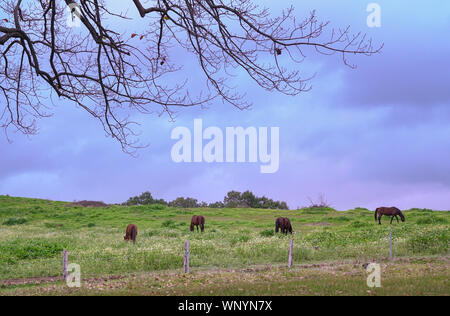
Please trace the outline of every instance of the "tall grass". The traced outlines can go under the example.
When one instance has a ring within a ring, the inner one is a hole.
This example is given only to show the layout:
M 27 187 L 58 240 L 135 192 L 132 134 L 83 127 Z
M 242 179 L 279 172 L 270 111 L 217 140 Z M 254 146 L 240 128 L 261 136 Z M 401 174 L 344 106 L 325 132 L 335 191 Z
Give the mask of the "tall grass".
M 340 212 L 330 209 L 312 209 L 288 211 L 244 209 L 181 209 L 159 206 L 114 206 L 99 209 L 93 208 L 67 207 L 67 203 L 33 199 L 15 198 L 0 196 L 0 223 L 14 223 L 16 219 L 27 218 L 25 223 L 0 225 L 0 279 L 42 276 L 56 276 L 61 274 L 61 250 L 68 249 L 69 261 L 80 264 L 83 276 L 115 275 L 136 272 L 178 269 L 182 267 L 184 241 L 189 238 L 191 247 L 191 264 L 193 268 L 223 267 L 228 268 L 264 264 L 283 264 L 287 262 L 289 239 L 294 238 L 294 263 L 302 263 L 345 259 L 386 258 L 389 253 L 389 229 L 393 229 L 394 256 L 448 255 L 449 230 L 448 223 L 449 212 L 405 211 L 406 223 L 389 225 L 389 219 L 385 218 L 381 226 L 374 221 L 372 212 L 362 209 Z M 274 221 L 279 216 L 290 217 L 295 234 L 286 236 L 274 233 Z M 189 232 L 190 217 L 195 214 L 200 214 L 206 217 L 205 233 Z M 139 233 L 135 244 L 123 242 L 125 227 L 130 223 L 137 224 Z

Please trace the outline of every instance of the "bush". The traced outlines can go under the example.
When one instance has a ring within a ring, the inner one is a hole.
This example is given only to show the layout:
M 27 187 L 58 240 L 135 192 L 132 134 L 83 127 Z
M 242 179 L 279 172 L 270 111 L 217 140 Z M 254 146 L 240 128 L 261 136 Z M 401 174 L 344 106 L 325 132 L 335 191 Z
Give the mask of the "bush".
M 444 218 L 431 215 L 431 216 L 419 218 L 416 223 L 419 225 L 436 224 L 443 224 L 447 223 L 447 220 Z
M 154 210 L 163 210 L 167 207 L 163 204 L 158 204 L 160 203 L 156 204 L 150 205 L 149 209 Z
M 265 237 L 269 237 L 274 236 L 275 232 L 274 234 L 274 230 L 270 229 L 266 229 L 268 230 L 261 231 L 260 234 L 261 236 Z
M 434 211 L 433 210 L 424 208 L 425 209 L 416 208 L 412 208 L 408 211 L 413 211 L 426 212 L 430 213 Z
M 138 196 L 132 197 L 127 200 L 128 201 L 122 204 L 123 205 L 131 206 L 142 205 L 152 205 L 154 204 L 167 205 L 166 201 L 162 199 L 155 199 L 153 198 L 151 193 L 147 191 Z
M 7 226 L 20 225 L 27 223 L 27 220 L 24 218 L 10 218 L 3 222 L 3 225 Z
M 176 221 L 171 220 L 168 220 L 164 221 L 161 225 L 162 227 L 169 228 L 175 228 L 177 226 L 175 222 Z
M 63 224 L 51 223 L 45 223 L 45 225 L 44 223 L 45 227 L 50 228 L 56 228 L 63 227 Z
M 356 220 L 357 221 L 354 221 L 350 224 L 349 225 L 354 228 L 359 228 L 364 227 L 368 225 L 367 223 Z
M 17 260 L 25 260 L 45 258 L 52 258 L 60 254 L 64 250 L 64 245 L 48 240 L 44 239 L 40 239 L 26 240 L 17 239 L 6 243 L 0 244 L 0 253 L 2 253 L 2 259 L 10 263 L 13 263 Z
M 347 222 L 352 220 L 348 217 L 344 216 L 338 216 L 340 217 L 331 218 L 329 219 L 341 222 Z
M 304 214 L 313 214 L 311 215 L 318 214 L 327 214 L 330 212 L 334 212 L 335 210 L 331 208 L 317 208 L 319 207 L 312 208 L 306 207 L 299 210 Z
M 231 245 L 234 246 L 239 242 L 244 243 L 248 242 L 250 240 L 250 236 L 246 235 L 236 235 L 231 237 L 230 242 Z
M 169 203 L 169 206 L 173 207 L 190 208 L 196 208 L 201 207 L 201 204 L 199 204 L 197 199 L 187 197 L 187 198 L 182 197 L 178 197 L 178 198 L 174 200 Z
M 248 242 L 250 240 L 250 236 L 246 235 L 242 235 L 237 239 L 241 242 Z
M 149 231 L 145 234 L 149 237 L 156 236 L 160 235 L 160 232 L 159 231 L 152 230 L 150 231 Z
M 341 242 L 338 238 L 337 234 L 333 232 L 323 231 L 322 232 L 318 232 L 314 234 L 308 235 L 306 238 L 306 240 L 311 242 L 312 244 L 317 245 L 328 247 L 334 246 Z
M 407 242 L 407 248 L 415 254 L 448 254 L 449 235 L 449 231 L 447 228 L 446 230 L 442 230 L 426 232 L 422 232 L 411 238 Z

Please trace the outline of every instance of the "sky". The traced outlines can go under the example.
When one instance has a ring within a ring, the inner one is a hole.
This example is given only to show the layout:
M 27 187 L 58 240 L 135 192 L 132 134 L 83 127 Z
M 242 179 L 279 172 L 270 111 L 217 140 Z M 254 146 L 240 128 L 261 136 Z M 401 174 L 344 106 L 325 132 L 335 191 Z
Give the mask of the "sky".
M 358 66 L 355 70 L 345 66 L 339 56 L 312 55 L 297 67 L 307 75 L 315 75 L 311 82 L 312 90 L 293 97 L 263 90 L 241 73 L 233 81 L 253 104 L 251 109 L 242 111 L 218 101 L 207 109 L 193 108 L 178 110 L 175 122 L 166 116 L 140 115 L 135 117 L 141 124 L 141 141 L 150 144 L 134 157 L 123 153 L 118 143 L 105 135 L 101 126 L 83 110 L 61 99 L 52 107 L 53 117 L 39 121 L 39 135 L 31 136 L 10 132 L 11 143 L 0 133 L 0 194 L 68 201 L 81 200 L 96 200 L 112 203 L 124 202 L 130 197 L 149 190 L 155 197 L 170 200 L 180 196 L 189 196 L 208 202 L 221 201 L 229 190 L 249 191 L 287 202 L 291 209 L 306 206 L 322 194 L 331 206 L 340 210 L 362 207 L 373 209 L 380 206 L 396 206 L 402 209 L 417 208 L 450 210 L 450 1 L 377 1 L 381 8 L 381 28 L 368 28 L 366 21 L 368 14 L 366 7 L 371 1 L 356 0 L 338 1 L 258 1 L 269 8 L 272 15 L 279 14 L 283 8 L 294 5 L 296 14 L 300 19 L 316 8 L 319 19 L 330 20 L 334 27 L 352 26 L 352 30 L 366 33 L 384 47 L 380 55 L 350 58 Z M 280 127 L 280 160 L 278 172 L 262 174 L 258 163 L 175 163 L 171 158 L 171 149 L 176 141 L 170 138 L 172 130 L 180 125 L 192 129 L 195 118 L 202 118 L 204 127 Z M 128 25 L 132 29 L 145 27 L 131 6 L 129 12 L 133 18 Z M 187 72 L 196 67 L 194 63 L 184 65 Z M 193 80 L 198 86 L 204 83 L 200 80 Z

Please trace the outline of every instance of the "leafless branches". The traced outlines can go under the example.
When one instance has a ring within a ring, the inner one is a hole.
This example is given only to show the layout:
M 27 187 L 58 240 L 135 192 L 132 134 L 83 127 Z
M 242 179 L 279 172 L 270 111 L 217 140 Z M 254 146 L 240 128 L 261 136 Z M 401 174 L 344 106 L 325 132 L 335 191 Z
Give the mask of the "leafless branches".
M 317 202 L 314 202 L 309 196 L 308 199 L 310 204 L 309 204 L 308 208 L 326 208 L 330 207 L 329 203 L 327 202 L 325 197 L 323 193 L 320 193 L 318 197 Z
M 246 108 L 251 104 L 229 84 L 231 75 L 242 70 L 264 89 L 294 95 L 309 89 L 308 81 L 293 65 L 302 62 L 307 53 L 312 49 L 321 54 L 341 54 L 344 63 L 352 67 L 347 58 L 351 54 L 371 55 L 378 52 L 380 48 L 373 48 L 371 40 L 359 33 L 352 35 L 349 28 L 329 31 L 328 38 L 324 38 L 329 22 L 318 22 L 314 11 L 304 21 L 297 21 L 290 7 L 280 17 L 272 18 L 267 10 L 247 0 L 177 0 L 129 1 L 147 25 L 135 34 L 121 33 L 118 24 L 130 22 L 126 15 L 112 12 L 105 0 L 4 0 L 0 5 L 0 98 L 2 102 L 0 109 L 0 120 L 3 128 L 14 127 L 26 134 L 37 133 L 36 119 L 52 115 L 48 106 L 53 96 L 72 101 L 101 122 L 106 133 L 120 142 L 124 151 L 130 152 L 139 146 L 131 117 L 136 111 L 144 113 L 168 113 L 171 117 L 174 107 L 206 105 L 216 98 L 239 108 Z M 196 56 L 205 81 L 203 91 L 193 94 L 186 80 L 179 80 L 180 66 L 171 61 L 168 50 L 175 45 Z M 70 28 L 66 25 L 71 11 L 81 20 L 82 28 Z M 172 84 L 168 77 L 179 79 Z

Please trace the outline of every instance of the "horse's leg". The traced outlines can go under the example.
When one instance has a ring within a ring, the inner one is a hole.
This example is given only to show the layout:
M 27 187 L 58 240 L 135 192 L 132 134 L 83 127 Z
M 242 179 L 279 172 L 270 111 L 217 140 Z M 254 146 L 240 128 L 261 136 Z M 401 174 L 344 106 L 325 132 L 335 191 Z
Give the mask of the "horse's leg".
M 391 216 L 391 220 L 390 223 L 391 225 L 394 218 L 394 216 Z
M 397 215 L 395 215 L 395 217 L 397 221 L 398 224 L 399 222 L 399 220 Z
M 381 219 L 382 215 L 381 213 L 378 217 L 379 225 L 381 225 Z

